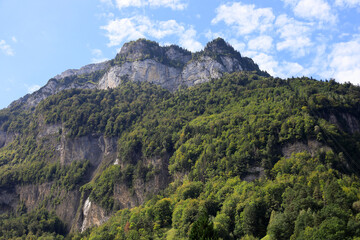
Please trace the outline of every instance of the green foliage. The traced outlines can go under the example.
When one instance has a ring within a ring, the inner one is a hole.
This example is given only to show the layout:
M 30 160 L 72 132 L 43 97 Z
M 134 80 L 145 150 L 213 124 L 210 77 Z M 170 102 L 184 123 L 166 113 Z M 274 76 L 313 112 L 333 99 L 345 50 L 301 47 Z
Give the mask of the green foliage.
M 103 225 L 82 234 L 74 235 L 74 239 L 214 239 L 327 239 L 354 239 L 360 237 L 360 189 L 359 178 L 355 175 L 359 170 L 360 148 L 359 133 L 349 125 L 349 119 L 360 119 L 360 94 L 359 87 L 331 82 L 321 82 L 306 78 L 296 78 L 284 80 L 250 72 L 228 74 L 217 80 L 187 89 L 180 89 L 173 93 L 148 83 L 135 83 L 124 80 L 119 88 L 108 90 L 67 90 L 48 98 L 40 103 L 34 111 L 24 111 L 15 107 L 0 112 L 0 123 L 5 133 L 18 133 L 14 141 L 0 150 L 0 187 L 5 188 L 14 185 L 54 182 L 67 190 L 74 190 L 83 185 L 82 191 L 90 194 L 90 199 L 110 212 L 118 210 L 114 196 L 114 188 L 122 183 L 132 192 L 139 181 L 143 183 L 156 179 L 168 169 L 169 178 L 175 180 L 158 196 L 154 196 L 141 206 L 130 209 L 121 209 Z M 58 124 L 64 127 L 55 137 L 75 138 L 93 134 L 117 138 L 120 165 L 104 163 L 91 182 L 84 185 L 91 167 L 88 161 L 74 162 L 66 167 L 57 162 L 54 154 L 58 141 L 37 135 L 44 120 L 46 124 Z M 26 209 L 20 203 L 17 214 L 25 213 Z M 257 178 L 249 182 L 243 180 Z M 260 171 L 260 177 L 254 175 Z
M 114 192 L 114 186 L 115 182 L 119 180 L 121 177 L 121 170 L 119 165 L 113 165 L 104 170 L 102 174 L 102 175 L 93 181 L 87 188 L 91 188 L 92 190 L 90 195 L 90 199 L 95 201 L 96 202 L 97 202 L 103 207 L 108 210 L 112 210 L 114 205 L 114 201 L 112 197 Z
M 192 226 L 190 231 L 189 238 L 191 240 L 209 240 L 218 239 L 213 227 L 213 223 L 209 221 L 209 219 L 208 215 L 204 214 L 203 214 L 196 220 Z
M 258 239 L 264 238 L 269 239 L 346 239 L 354 237 L 360 237 L 360 218 L 352 206 L 360 200 L 359 179 L 354 176 L 350 177 L 335 170 L 321 162 L 324 157 L 320 154 L 313 157 L 306 153 L 298 153 L 287 159 L 283 158 L 275 165 L 271 171 L 275 176 L 270 178 L 263 178 L 253 182 L 242 181 L 238 178 L 215 178 L 204 185 L 203 190 L 194 198 L 184 198 L 183 193 L 200 183 L 194 182 L 187 182 L 178 186 L 175 192 L 167 198 L 157 196 L 140 207 L 129 210 L 121 210 L 106 223 L 92 231 L 89 239 L 101 238 L 111 233 L 121 239 L 132 239 L 136 237 L 146 239 L 161 239 L 166 236 L 172 239 Z M 328 196 L 336 191 L 334 198 Z M 329 152 L 327 158 L 334 155 Z
M 154 219 L 159 225 L 159 227 L 164 227 L 171 226 L 172 220 L 171 218 L 172 214 L 172 203 L 170 198 L 165 198 L 156 202 L 156 203 L 153 208 Z
M 32 236 L 37 239 L 63 239 L 66 233 L 65 225 L 61 221 L 53 212 L 49 212 L 45 209 L 40 209 L 14 218 L 8 219 L 3 216 L 0 216 L 0 239 L 19 239 L 17 238 L 26 239 L 31 239 L 31 235 Z

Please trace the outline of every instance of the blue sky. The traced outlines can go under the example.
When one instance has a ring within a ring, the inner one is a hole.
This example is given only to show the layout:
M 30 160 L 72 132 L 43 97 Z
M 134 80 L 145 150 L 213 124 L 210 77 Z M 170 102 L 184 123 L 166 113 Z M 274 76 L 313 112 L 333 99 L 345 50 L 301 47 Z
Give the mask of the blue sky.
M 43 86 L 52 77 L 70 68 L 79 68 L 87 64 L 98 62 L 113 58 L 125 42 L 143 37 L 159 42 L 161 45 L 176 44 L 193 51 L 201 50 L 208 41 L 220 36 L 230 43 L 244 56 L 251 57 L 264 70 L 275 76 L 283 77 L 300 76 L 311 76 L 317 79 L 335 78 L 339 82 L 350 82 L 360 85 L 360 0 L 282 0 L 276 1 L 170 0 L 17 0 L 0 0 L 0 85 L 0 108 L 5 107 L 14 100 Z

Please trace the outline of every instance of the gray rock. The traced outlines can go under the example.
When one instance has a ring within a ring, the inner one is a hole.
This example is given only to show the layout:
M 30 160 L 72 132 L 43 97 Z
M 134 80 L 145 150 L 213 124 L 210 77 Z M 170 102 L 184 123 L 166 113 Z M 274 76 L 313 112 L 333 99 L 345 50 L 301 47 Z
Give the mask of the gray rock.
M 231 46 L 221 39 L 217 39 L 208 44 L 204 51 L 192 54 L 176 46 L 165 47 L 161 47 L 156 43 L 145 40 L 140 40 L 125 44 L 116 58 L 119 64 L 111 67 L 99 82 L 98 88 L 103 89 L 118 87 L 124 79 L 140 82 L 147 81 L 161 86 L 169 90 L 173 91 L 177 89 L 182 85 L 191 86 L 209 81 L 212 79 L 221 77 L 225 73 L 229 73 L 237 71 L 247 70 L 251 71 L 259 69 L 257 65 L 247 59 L 242 59 L 240 53 L 236 52 Z
M 81 75 L 93 73 L 93 72 L 103 70 L 109 67 L 110 65 L 110 61 L 107 61 L 103 62 L 94 64 L 90 64 L 80 68 L 81 69 L 69 69 L 60 74 L 56 75 L 54 78 L 58 80 L 75 75 Z

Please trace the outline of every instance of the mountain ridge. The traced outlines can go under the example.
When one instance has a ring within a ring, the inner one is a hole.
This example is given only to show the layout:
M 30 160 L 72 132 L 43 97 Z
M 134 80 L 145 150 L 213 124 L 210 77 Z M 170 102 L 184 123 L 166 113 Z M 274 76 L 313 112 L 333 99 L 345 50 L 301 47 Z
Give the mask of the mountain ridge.
M 127 80 L 135 81 L 139 82 L 144 81 L 152 82 L 172 91 L 174 91 L 183 85 L 188 87 L 220 77 L 225 73 L 230 73 L 238 71 L 257 71 L 259 74 L 268 75 L 267 73 L 260 71 L 259 67 L 249 58 L 244 57 L 220 37 L 209 42 L 202 51 L 192 53 L 176 45 L 165 46 L 163 47 L 157 43 L 146 39 L 140 39 L 125 43 L 114 59 L 99 63 L 86 65 L 78 69 L 69 69 L 49 80 L 47 84 L 32 94 L 28 94 L 10 104 L 10 106 L 23 105 L 27 108 L 35 107 L 42 100 L 54 94 L 63 90 L 76 88 L 81 89 L 104 89 L 117 87 L 122 81 Z

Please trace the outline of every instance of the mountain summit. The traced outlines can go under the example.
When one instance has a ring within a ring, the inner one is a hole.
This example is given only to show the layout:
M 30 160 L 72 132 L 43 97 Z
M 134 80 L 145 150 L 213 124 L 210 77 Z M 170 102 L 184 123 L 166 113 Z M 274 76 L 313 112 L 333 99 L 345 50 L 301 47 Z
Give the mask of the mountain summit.
M 254 62 L 249 58 L 243 57 L 229 44 L 219 37 L 207 44 L 203 51 L 193 53 L 175 45 L 161 47 L 158 43 L 144 39 L 129 42 L 124 44 L 120 51 L 113 60 L 108 61 L 96 64 L 91 64 L 78 69 L 73 69 L 67 70 L 51 79 L 44 87 L 30 95 L 27 95 L 12 104 L 25 104 L 26 107 L 36 106 L 40 101 L 63 90 L 75 88 L 86 89 L 101 89 L 114 88 L 118 86 L 125 80 L 140 82 L 150 82 L 161 86 L 171 91 L 177 90 L 180 86 L 191 86 L 218 78 L 225 74 L 240 71 L 254 71 L 264 74 Z

